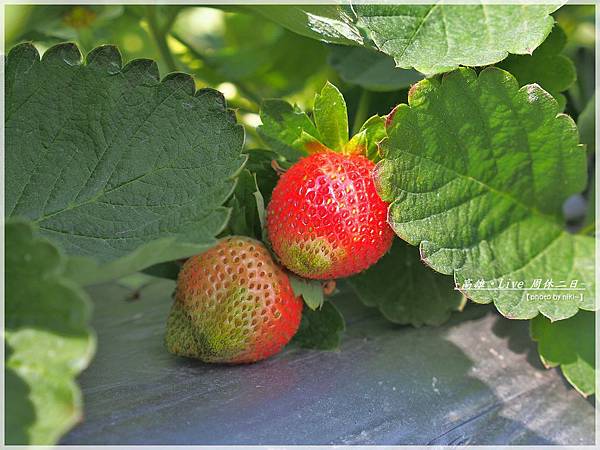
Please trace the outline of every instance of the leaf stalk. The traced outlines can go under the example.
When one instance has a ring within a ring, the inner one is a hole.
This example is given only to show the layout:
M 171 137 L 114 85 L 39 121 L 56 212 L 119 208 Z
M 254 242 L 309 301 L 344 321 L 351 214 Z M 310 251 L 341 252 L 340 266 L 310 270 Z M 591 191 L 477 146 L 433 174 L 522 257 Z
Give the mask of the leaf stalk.
M 175 72 L 178 70 L 173 56 L 166 40 L 167 30 L 163 29 L 159 26 L 156 14 L 155 7 L 150 5 L 146 7 L 146 16 L 150 30 L 162 59 L 170 72 Z

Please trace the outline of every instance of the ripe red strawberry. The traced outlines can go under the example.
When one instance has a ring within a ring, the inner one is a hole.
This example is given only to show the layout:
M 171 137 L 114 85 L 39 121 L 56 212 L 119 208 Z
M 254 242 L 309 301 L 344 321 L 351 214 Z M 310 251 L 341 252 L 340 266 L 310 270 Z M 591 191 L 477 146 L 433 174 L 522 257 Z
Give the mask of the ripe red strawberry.
M 299 327 L 303 304 L 301 298 L 294 295 L 287 275 L 273 260 L 263 244 L 250 238 L 233 236 L 223 239 L 216 245 L 206 252 L 188 259 L 179 274 L 175 296 L 167 326 L 166 344 L 170 352 L 178 355 L 197 358 L 207 362 L 230 363 L 249 363 L 264 359 L 280 351 L 291 339 Z
M 362 155 L 346 155 L 328 151 L 314 154 L 302 159 L 283 174 L 274 190 L 267 211 L 267 226 L 269 239 L 276 254 L 287 268 L 303 277 L 317 279 L 329 279 L 345 277 L 361 272 L 373 264 L 390 249 L 394 234 L 387 222 L 387 204 L 381 200 L 376 191 L 372 176 L 374 164 Z

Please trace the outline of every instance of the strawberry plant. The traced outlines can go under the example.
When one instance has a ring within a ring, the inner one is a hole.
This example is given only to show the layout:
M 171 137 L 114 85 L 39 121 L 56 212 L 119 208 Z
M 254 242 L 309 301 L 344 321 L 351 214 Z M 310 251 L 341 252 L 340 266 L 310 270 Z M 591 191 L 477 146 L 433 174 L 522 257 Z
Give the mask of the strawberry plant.
M 321 351 L 338 350 L 348 324 L 336 305 L 353 296 L 392 323 L 417 327 L 438 327 L 467 308 L 490 303 L 504 320 L 527 320 L 544 367 L 560 367 L 566 380 L 583 396 L 595 394 L 595 274 L 593 37 L 586 7 L 546 5 L 233 5 L 209 7 L 117 5 L 11 6 L 5 62 L 5 216 L 6 257 L 5 328 L 6 439 L 9 444 L 54 444 L 85 415 L 76 377 L 90 364 L 96 347 L 87 288 L 138 273 L 175 280 L 170 316 L 164 318 L 164 352 L 209 363 L 250 364 L 278 354 L 286 346 Z

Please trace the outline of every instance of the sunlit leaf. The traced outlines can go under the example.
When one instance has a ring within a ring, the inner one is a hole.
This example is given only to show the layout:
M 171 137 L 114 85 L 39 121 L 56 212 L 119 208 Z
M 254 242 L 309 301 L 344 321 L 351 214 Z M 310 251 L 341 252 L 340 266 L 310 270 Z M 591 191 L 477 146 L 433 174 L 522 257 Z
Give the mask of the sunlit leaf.
M 496 68 L 485 69 L 477 76 L 473 70 L 464 68 L 445 75 L 420 82 L 410 91 L 409 105 L 399 105 L 387 130 L 389 138 L 382 146 L 384 159 L 378 164 L 375 177 L 379 192 L 384 200 L 390 202 L 389 221 L 398 235 L 412 245 L 419 245 L 422 259 L 436 271 L 454 275 L 457 283 L 468 297 L 479 303 L 493 302 L 506 317 L 523 319 L 535 317 L 539 312 L 553 320 L 565 319 L 577 313 L 578 309 L 594 310 L 594 239 L 570 234 L 565 229 L 562 206 L 566 198 L 583 190 L 586 184 L 586 154 L 578 139 L 577 130 L 572 118 L 558 113 L 558 103 L 537 85 L 528 85 L 519 89 L 516 79 L 508 73 Z M 560 289 L 572 287 L 577 290 L 568 293 Z
M 82 403 L 81 394 L 74 379 L 89 363 L 95 348 L 95 338 L 88 325 L 90 310 L 89 299 L 83 290 L 64 276 L 65 259 L 53 244 L 45 239 L 35 237 L 30 223 L 9 221 L 6 226 L 6 331 L 5 338 L 6 352 L 6 440 L 8 444 L 27 444 L 46 445 L 56 443 L 60 437 L 82 418 Z

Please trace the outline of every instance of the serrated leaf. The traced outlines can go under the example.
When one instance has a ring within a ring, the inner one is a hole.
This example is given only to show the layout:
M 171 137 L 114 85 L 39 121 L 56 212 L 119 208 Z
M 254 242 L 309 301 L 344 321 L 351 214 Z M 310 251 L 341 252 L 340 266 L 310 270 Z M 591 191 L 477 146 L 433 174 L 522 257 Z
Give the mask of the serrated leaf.
M 98 260 L 120 274 L 135 271 L 156 263 L 196 253 L 212 243 L 227 221 L 229 211 L 221 206 L 234 187 L 234 178 L 245 161 L 241 153 L 244 132 L 227 109 L 222 95 L 214 90 L 195 91 L 193 79 L 186 74 L 172 73 L 159 82 L 156 64 L 148 60 L 135 60 L 122 67 L 120 54 L 114 46 L 104 46 L 93 50 L 82 64 L 78 48 L 71 44 L 63 44 L 50 48 L 41 59 L 33 46 L 25 43 L 12 49 L 7 57 L 6 74 L 6 169 L 9 174 L 6 185 L 6 213 L 8 217 L 23 216 L 35 222 L 42 234 L 53 239 L 70 255 Z
M 90 313 L 90 303 L 85 291 L 64 276 L 64 258 L 53 244 L 44 239 L 35 237 L 31 225 L 24 222 L 8 221 L 6 225 L 6 330 L 5 334 L 6 356 L 6 440 L 9 445 L 26 444 L 46 445 L 53 444 L 82 417 L 82 407 L 81 394 L 74 379 L 90 362 L 95 348 L 95 338 L 88 324 Z
M 406 88 L 423 78 L 423 75 L 416 71 L 397 68 L 393 58 L 381 52 L 365 48 L 338 45 L 330 48 L 329 63 L 337 72 L 344 82 L 360 86 L 368 90 L 385 92 Z
M 344 98 L 340 91 L 330 82 L 326 82 L 320 93 L 315 96 L 313 115 L 314 120 L 322 143 L 329 148 L 340 152 L 348 141 L 349 128 L 348 130 L 348 117 L 346 105 Z
M 560 7 L 560 3 L 544 5 L 455 5 L 438 2 L 430 5 L 358 4 L 347 6 L 303 5 L 268 7 L 254 7 L 257 11 L 297 33 L 327 42 L 375 48 L 393 57 L 400 68 L 413 69 L 428 75 L 449 71 L 460 66 L 482 66 L 492 64 L 502 60 L 509 54 L 529 54 L 542 43 L 552 28 L 554 21 L 550 14 Z M 339 41 L 332 37 L 332 30 L 341 29 L 347 30 L 347 39 Z
M 529 54 L 542 43 L 552 28 L 554 21 L 550 14 L 561 5 L 449 5 L 438 2 L 432 5 L 408 5 L 358 4 L 353 7 L 357 17 L 356 24 L 372 39 L 378 49 L 394 58 L 398 67 L 407 69 L 412 68 L 429 75 L 449 71 L 460 66 L 482 66 L 495 63 L 503 59 L 509 54 Z
M 301 296 L 308 307 L 313 310 L 320 309 L 324 302 L 324 298 L 323 289 L 320 281 L 302 278 L 292 274 L 288 274 L 293 291 L 296 296 Z
M 547 368 L 560 366 L 565 377 L 584 397 L 595 393 L 595 313 L 582 311 L 569 319 L 556 322 L 552 322 L 546 318 L 539 316 L 531 321 L 531 337 L 538 342 L 538 352 L 543 363 Z
M 462 295 L 454 289 L 453 278 L 433 272 L 420 261 L 418 250 L 396 238 L 389 253 L 383 256 L 379 262 L 364 272 L 347 280 L 361 301 L 368 306 L 377 307 L 386 318 L 392 322 L 400 324 L 408 324 L 418 327 L 424 325 L 440 325 L 450 318 L 451 312 L 461 310 L 464 303 Z
M 453 275 L 467 296 L 477 302 L 486 303 L 493 301 L 500 312 L 507 317 L 523 319 L 535 317 L 539 312 L 553 320 L 569 318 L 580 309 L 594 310 L 594 239 L 572 235 L 563 230 L 562 205 L 567 197 L 583 190 L 586 182 L 586 155 L 578 140 L 576 127 L 569 117 L 558 113 L 558 103 L 537 85 L 528 85 L 519 89 L 516 79 L 506 72 L 496 68 L 485 68 L 479 76 L 471 69 L 463 68 L 439 78 L 425 80 L 415 85 L 409 96 L 409 105 L 399 105 L 387 130 L 389 138 L 382 146 L 384 158 L 377 166 L 375 175 L 378 191 L 384 200 L 390 202 L 389 221 L 398 235 L 413 245 L 420 245 L 421 258 L 436 271 Z M 578 282 L 575 298 L 561 297 L 559 301 L 530 296 L 541 292 L 528 290 L 538 279 L 549 280 L 555 285 L 542 294 L 563 295 L 565 291 L 555 290 L 560 283 Z M 504 285 L 509 281 L 524 282 L 523 286 L 511 286 L 510 290 L 498 289 L 500 282 Z M 484 280 L 486 290 L 479 289 L 474 281 Z
M 270 148 L 285 158 L 291 161 L 295 161 L 301 157 L 306 155 L 310 152 L 306 145 L 312 140 L 306 136 L 312 137 L 317 143 L 320 137 L 316 127 L 307 115 L 296 106 L 293 106 L 283 100 L 273 99 L 264 101 L 261 107 L 260 115 L 262 123 L 257 130 L 262 139 L 268 144 Z
M 257 6 L 250 6 L 251 9 L 295 32 L 304 36 L 330 43 L 345 44 L 360 44 L 364 41 L 360 32 L 352 22 L 351 14 L 342 7 L 337 5 L 261 5 Z
M 334 350 L 338 348 L 341 342 L 341 338 L 345 328 L 345 322 L 343 317 L 337 308 L 330 301 L 323 303 L 323 307 L 317 310 L 305 309 L 302 315 L 302 320 L 298 331 L 294 337 L 293 342 L 304 348 L 323 350 Z
M 560 26 L 555 25 L 552 31 L 543 43 L 530 55 L 510 55 L 497 66 L 508 71 L 517 78 L 520 86 L 536 83 L 553 96 L 559 103 L 559 110 L 563 111 L 566 104 L 566 99 L 561 93 L 569 88 L 577 78 L 574 64 L 567 56 L 560 54 L 566 43 L 566 35 Z

